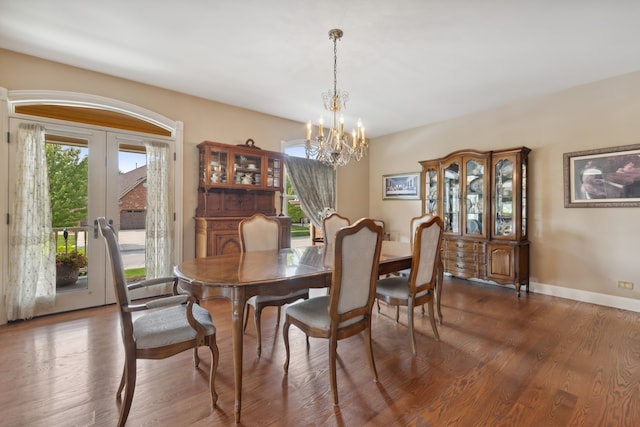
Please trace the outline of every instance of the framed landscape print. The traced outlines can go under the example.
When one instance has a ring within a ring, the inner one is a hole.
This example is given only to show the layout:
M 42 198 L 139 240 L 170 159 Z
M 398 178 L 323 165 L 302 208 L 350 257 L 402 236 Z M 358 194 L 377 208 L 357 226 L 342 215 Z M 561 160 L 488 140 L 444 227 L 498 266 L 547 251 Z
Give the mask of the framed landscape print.
M 414 173 L 395 174 L 389 175 L 383 175 L 383 199 L 387 200 L 400 199 L 420 199 L 420 175 L 419 171 Z
M 565 207 L 640 207 L 640 144 L 567 153 L 563 154 L 564 189 Z

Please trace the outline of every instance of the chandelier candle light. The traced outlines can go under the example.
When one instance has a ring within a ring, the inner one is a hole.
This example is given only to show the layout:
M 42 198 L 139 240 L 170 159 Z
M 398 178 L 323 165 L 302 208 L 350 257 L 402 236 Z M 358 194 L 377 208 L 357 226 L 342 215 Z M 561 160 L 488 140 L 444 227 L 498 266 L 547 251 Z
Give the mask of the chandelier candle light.
M 321 116 L 316 137 L 312 139 L 312 124 L 310 120 L 307 124 L 305 150 L 307 158 L 314 158 L 334 167 L 346 165 L 352 159 L 360 160 L 366 154 L 367 146 L 365 135 L 365 130 L 360 120 L 358 120 L 356 129 L 353 129 L 351 136 L 344 133 L 344 117 L 340 112 L 346 108 L 346 103 L 349 98 L 347 92 L 340 91 L 337 87 L 337 41 L 343 37 L 343 31 L 339 29 L 331 29 L 328 37 L 333 41 L 334 49 L 334 71 L 333 90 L 323 93 L 322 97 L 325 109 L 331 112 L 331 127 L 328 131 L 328 135 L 325 139 L 323 127 L 325 122 Z

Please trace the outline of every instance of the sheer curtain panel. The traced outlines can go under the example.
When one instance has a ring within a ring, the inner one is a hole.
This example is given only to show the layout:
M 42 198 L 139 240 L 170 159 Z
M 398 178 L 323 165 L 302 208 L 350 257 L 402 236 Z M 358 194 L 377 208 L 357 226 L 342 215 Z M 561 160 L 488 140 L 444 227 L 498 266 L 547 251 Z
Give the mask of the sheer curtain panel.
M 51 223 L 52 219 L 45 145 L 45 131 L 42 126 L 35 124 L 20 124 L 17 135 L 15 164 L 16 172 L 15 187 L 11 189 L 13 197 L 11 221 L 9 231 L 9 281 L 7 285 L 6 308 L 8 320 L 29 319 L 38 313 L 39 308 L 48 308 L 54 304 L 56 289 L 56 271 L 55 262 L 56 246 Z
M 321 229 L 321 213 L 326 208 L 330 208 L 335 209 L 336 185 L 336 174 L 334 168 L 316 160 L 289 156 L 285 156 L 285 164 L 293 187 L 300 200 L 301 208 L 311 221 L 316 228 Z
M 170 184 L 171 175 L 170 158 L 171 154 L 168 145 L 160 143 L 150 143 L 145 143 L 147 158 L 147 201 L 146 224 L 146 277 L 151 278 L 172 276 L 172 269 L 173 233 L 172 229 L 173 223 L 171 216 L 173 195 Z

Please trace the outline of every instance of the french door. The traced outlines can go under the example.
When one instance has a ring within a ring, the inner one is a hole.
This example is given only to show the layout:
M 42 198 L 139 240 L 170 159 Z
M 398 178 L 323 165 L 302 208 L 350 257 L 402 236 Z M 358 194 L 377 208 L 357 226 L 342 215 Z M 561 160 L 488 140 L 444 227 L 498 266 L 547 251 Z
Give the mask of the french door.
M 102 128 L 79 125 L 68 125 L 67 122 L 10 118 L 10 131 L 13 138 L 21 123 L 37 123 L 45 127 L 54 232 L 56 236 L 59 254 L 67 254 L 75 251 L 84 254 L 88 261 L 75 282 L 57 283 L 54 308 L 35 314 L 40 315 L 108 304 L 115 302 L 110 270 L 103 240 L 94 224 L 96 218 L 102 216 L 112 222 L 119 236 L 127 276 L 134 280 L 145 278 L 146 234 L 144 228 L 144 218 L 146 206 L 146 166 L 145 141 L 172 145 L 172 140 L 162 141 L 162 137 L 149 139 L 147 135 L 135 133 L 115 132 Z M 10 180 L 15 176 L 14 163 L 10 161 Z M 10 160 L 15 154 L 11 150 L 16 148 L 14 143 L 9 152 Z M 9 194 L 9 205 L 13 202 Z M 140 293 L 139 297 L 148 296 Z

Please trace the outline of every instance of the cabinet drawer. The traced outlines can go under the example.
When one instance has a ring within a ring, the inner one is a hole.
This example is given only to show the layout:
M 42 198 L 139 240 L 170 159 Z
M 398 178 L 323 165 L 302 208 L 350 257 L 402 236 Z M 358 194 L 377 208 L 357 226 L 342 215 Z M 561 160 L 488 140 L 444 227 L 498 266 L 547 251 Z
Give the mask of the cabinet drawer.
M 470 277 L 483 278 L 486 276 L 486 264 L 482 263 L 475 263 L 471 262 L 467 263 L 459 261 L 445 260 L 444 263 L 445 271 L 450 274 L 457 277 L 468 278 Z
M 238 231 L 238 227 L 241 219 L 232 220 L 228 220 L 224 219 L 226 220 L 221 220 L 207 221 L 209 230 L 232 230 L 236 232 Z
M 459 263 L 486 264 L 486 254 L 482 253 L 467 252 L 459 251 L 443 251 L 443 259 L 449 260 L 453 263 Z
M 468 240 L 455 240 L 445 239 L 443 243 L 443 249 L 450 251 L 460 251 L 476 253 L 485 253 L 485 244 L 481 242 L 472 241 Z

